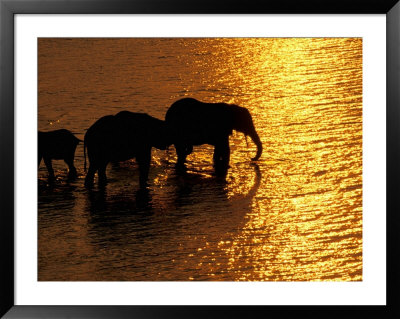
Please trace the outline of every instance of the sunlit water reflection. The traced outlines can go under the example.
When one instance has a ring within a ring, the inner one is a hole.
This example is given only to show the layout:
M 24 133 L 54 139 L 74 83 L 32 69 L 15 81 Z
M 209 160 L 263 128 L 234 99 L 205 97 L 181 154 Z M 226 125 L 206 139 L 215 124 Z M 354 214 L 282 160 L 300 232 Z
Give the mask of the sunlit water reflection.
M 249 139 L 247 148 L 244 135 L 237 133 L 230 138 L 231 152 L 231 166 L 226 179 L 213 176 L 212 147 L 206 145 L 199 147 L 188 157 L 188 169 L 185 175 L 176 174 L 174 167 L 176 159 L 173 147 L 168 151 L 153 150 L 149 192 L 138 191 L 138 168 L 134 160 L 108 167 L 109 183 L 104 191 L 96 188 L 89 192 L 83 186 L 83 147 L 78 145 L 75 162 L 80 178 L 73 182 L 66 182 L 66 166 L 61 161 L 54 161 L 57 179 L 53 187 L 46 182 L 47 173 L 43 163 L 39 170 L 38 251 L 38 280 L 181 280 L 318 281 L 322 280 L 355 281 L 362 279 L 362 39 L 351 38 L 307 39 L 39 39 L 39 130 L 69 129 L 82 139 L 87 128 L 99 117 L 125 110 L 145 112 L 162 120 L 169 106 L 180 97 L 190 96 L 206 102 L 228 102 L 247 107 L 251 113 L 264 147 L 263 155 L 256 164 L 250 161 L 256 149 Z

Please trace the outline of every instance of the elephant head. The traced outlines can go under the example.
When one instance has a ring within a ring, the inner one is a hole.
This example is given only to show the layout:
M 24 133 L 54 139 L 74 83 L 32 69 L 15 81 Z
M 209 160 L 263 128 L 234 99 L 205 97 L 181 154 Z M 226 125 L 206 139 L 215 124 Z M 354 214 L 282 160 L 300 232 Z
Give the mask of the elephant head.
M 151 136 L 151 145 L 158 149 L 163 150 L 167 149 L 172 143 L 173 145 L 173 134 L 164 120 L 154 119 L 154 123 L 155 122 L 150 134 Z
M 251 114 L 246 108 L 235 105 L 230 105 L 231 109 L 232 117 L 232 129 L 241 132 L 250 137 L 257 147 L 257 151 L 256 155 L 252 159 L 254 162 L 260 158 L 263 149 L 261 141 L 258 134 L 255 129 Z

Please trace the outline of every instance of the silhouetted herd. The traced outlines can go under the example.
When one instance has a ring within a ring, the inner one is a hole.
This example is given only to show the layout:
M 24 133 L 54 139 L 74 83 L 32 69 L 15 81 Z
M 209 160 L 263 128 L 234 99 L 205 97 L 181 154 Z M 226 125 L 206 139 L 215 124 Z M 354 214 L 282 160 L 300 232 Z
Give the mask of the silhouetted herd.
M 119 162 L 135 158 L 139 167 L 139 180 L 141 188 L 146 188 L 150 164 L 152 147 L 163 150 L 174 144 L 177 155 L 177 168 L 183 168 L 185 164 L 187 155 L 191 154 L 195 145 L 209 144 L 214 146 L 213 162 L 216 173 L 226 173 L 229 166 L 230 153 L 229 136 L 235 130 L 250 136 L 257 147 L 257 155 L 251 160 L 258 160 L 262 153 L 262 143 L 255 129 L 251 115 L 246 108 L 235 105 L 223 103 L 204 103 L 192 98 L 183 98 L 173 103 L 167 111 L 163 121 L 144 113 L 136 113 L 128 111 L 122 111 L 114 115 L 105 116 L 97 120 L 87 131 L 84 137 L 84 155 L 86 172 L 86 150 L 89 163 L 89 167 L 85 180 L 85 186 L 89 188 L 93 186 L 94 176 L 97 171 L 99 185 L 103 186 L 107 183 L 106 168 L 109 162 Z M 74 166 L 74 158 L 76 147 L 81 141 L 65 128 L 53 131 L 45 132 L 38 131 L 38 166 L 43 158 L 49 174 L 49 180 L 55 180 L 54 171 L 52 167 L 52 159 L 64 160 L 69 167 L 68 178 L 74 180 L 77 176 L 77 172 Z

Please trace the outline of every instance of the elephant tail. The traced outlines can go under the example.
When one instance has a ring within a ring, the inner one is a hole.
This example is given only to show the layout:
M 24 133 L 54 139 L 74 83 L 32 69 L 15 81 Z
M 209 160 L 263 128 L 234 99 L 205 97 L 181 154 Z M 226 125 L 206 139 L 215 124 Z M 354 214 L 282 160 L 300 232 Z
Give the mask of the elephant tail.
M 87 171 L 86 166 L 87 166 L 86 161 L 86 139 L 84 139 L 84 146 L 83 144 L 84 148 L 84 169 L 85 173 Z

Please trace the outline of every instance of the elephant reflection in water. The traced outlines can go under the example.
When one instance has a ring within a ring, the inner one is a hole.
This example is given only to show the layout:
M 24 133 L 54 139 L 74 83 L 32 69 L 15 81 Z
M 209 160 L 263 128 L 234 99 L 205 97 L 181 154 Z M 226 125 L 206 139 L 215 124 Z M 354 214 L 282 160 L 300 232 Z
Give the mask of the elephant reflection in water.
M 174 144 L 178 157 L 177 166 L 182 167 L 186 161 L 187 155 L 191 154 L 195 145 L 209 144 L 214 146 L 213 163 L 216 171 L 226 172 L 229 165 L 230 155 L 229 138 L 233 130 L 241 132 L 250 137 L 257 147 L 257 152 L 255 156 L 252 160 L 258 160 L 262 153 L 262 144 L 254 126 L 251 114 L 246 108 L 235 105 L 223 103 L 204 103 L 192 98 L 183 98 L 173 103 L 167 111 L 165 118 L 167 124 L 174 136 Z
M 136 158 L 139 168 L 139 180 L 141 188 L 145 188 L 147 184 L 149 170 L 151 158 L 151 151 L 152 147 L 164 150 L 171 144 L 165 122 L 144 113 L 137 113 L 126 111 L 122 111 L 114 115 L 104 116 L 94 123 L 87 131 L 85 135 L 84 142 L 85 170 L 86 170 L 86 148 L 89 161 L 89 169 L 85 179 L 85 186 L 89 188 L 93 186 L 94 176 L 97 171 L 98 173 L 99 186 L 103 186 L 107 183 L 106 172 L 107 163 L 124 161 L 129 159 Z
M 151 193 L 148 188 L 140 188 L 133 192 L 133 194 L 124 191 L 113 193 L 108 196 L 106 188 L 100 188 L 96 190 L 92 188 L 88 190 L 88 210 L 93 214 L 100 214 L 100 216 L 107 219 L 111 215 L 117 219 L 125 214 L 134 214 L 142 212 L 152 212 L 153 208 L 152 197 Z

